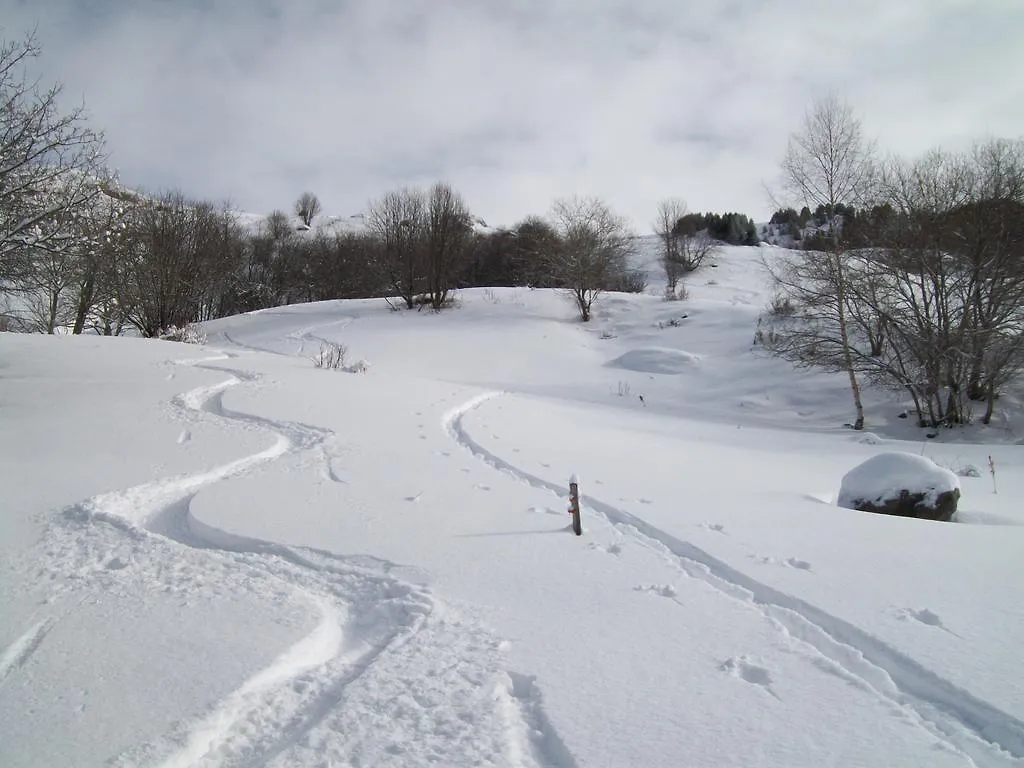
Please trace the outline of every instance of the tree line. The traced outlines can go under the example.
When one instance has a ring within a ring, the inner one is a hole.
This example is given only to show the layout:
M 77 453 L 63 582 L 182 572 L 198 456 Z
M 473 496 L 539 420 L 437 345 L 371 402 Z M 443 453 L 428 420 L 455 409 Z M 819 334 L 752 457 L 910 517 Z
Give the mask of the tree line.
M 462 195 L 441 181 L 426 189 L 400 188 L 369 203 L 360 228 L 313 226 L 323 210 L 318 196 L 307 190 L 296 199 L 290 214 L 277 209 L 256 225 L 245 223 L 224 204 L 190 199 L 178 191 L 150 194 L 124 188 L 106 168 L 104 136 L 90 127 L 83 109 L 59 110 L 60 85 L 42 91 L 28 73 L 28 64 L 41 53 L 32 35 L 0 46 L 0 96 L 6 106 L 0 118 L 0 287 L 21 310 L 0 317 L 6 327 L 33 331 L 118 334 L 130 328 L 145 336 L 157 336 L 191 323 L 277 305 L 331 299 L 385 297 L 394 307 L 443 309 L 456 289 L 477 286 L 523 285 L 560 289 L 570 296 L 582 320 L 590 320 L 596 299 L 605 291 L 643 291 L 645 275 L 630 265 L 638 235 L 600 199 L 575 197 L 556 200 L 546 216 L 529 216 L 511 227 L 492 229 L 480 226 Z M 715 239 L 747 243 L 754 226 L 741 214 L 690 214 L 682 204 L 673 210 L 666 270 L 681 274 L 696 269 L 713 250 Z
M 597 198 L 571 198 L 556 201 L 548 217 L 529 217 L 511 228 L 489 231 L 478 226 L 461 194 L 441 181 L 427 189 L 402 188 L 369 203 L 364 226 L 354 231 L 313 225 L 322 208 L 317 195 L 305 191 L 295 202 L 292 216 L 276 210 L 256 226 L 247 226 L 223 204 L 189 199 L 177 190 L 153 195 L 125 189 L 106 168 L 104 136 L 90 127 L 84 109 L 60 110 L 60 85 L 43 90 L 29 74 L 29 64 L 41 54 L 33 35 L 0 44 L 0 287 L 20 311 L 0 316 L 5 327 L 48 332 L 118 334 L 130 328 L 145 336 L 157 336 L 190 323 L 292 302 L 357 297 L 385 297 L 396 307 L 441 309 L 450 303 L 453 290 L 476 285 L 526 285 L 561 288 L 571 296 L 582 319 L 589 320 L 594 301 L 605 290 L 643 290 L 643 277 L 628 266 L 636 239 L 624 221 Z

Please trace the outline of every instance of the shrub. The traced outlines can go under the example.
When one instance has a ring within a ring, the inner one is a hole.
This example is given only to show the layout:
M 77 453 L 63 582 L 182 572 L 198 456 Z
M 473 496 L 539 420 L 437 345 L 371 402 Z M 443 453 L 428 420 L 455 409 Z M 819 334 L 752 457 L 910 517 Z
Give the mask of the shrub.
M 640 270 L 631 270 L 615 276 L 610 280 L 609 290 L 613 291 L 629 293 L 643 293 L 647 285 L 647 281 L 646 274 Z
M 205 332 L 195 324 L 188 324 L 180 328 L 173 325 L 160 332 L 157 337 L 162 340 L 202 345 L 206 343 L 207 339 Z
M 348 348 L 344 345 L 330 342 L 322 342 L 319 353 L 311 359 L 316 367 L 331 370 L 339 370 L 349 373 L 365 373 L 369 368 L 369 363 L 364 360 L 359 360 L 351 364 L 347 363 Z
M 312 358 L 314 365 L 318 368 L 334 370 L 344 368 L 347 355 L 347 347 L 343 345 L 330 342 L 322 342 L 318 354 Z
M 774 316 L 779 317 L 790 317 L 796 314 L 796 308 L 791 299 L 781 295 L 777 294 L 772 297 L 769 306 L 769 313 Z

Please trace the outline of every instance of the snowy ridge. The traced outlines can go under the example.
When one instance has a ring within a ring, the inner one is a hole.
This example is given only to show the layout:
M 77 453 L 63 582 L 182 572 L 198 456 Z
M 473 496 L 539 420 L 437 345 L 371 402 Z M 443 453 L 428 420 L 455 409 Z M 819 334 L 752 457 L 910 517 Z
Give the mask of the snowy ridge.
M 724 594 L 759 610 L 782 632 L 803 644 L 808 652 L 822 659 L 837 675 L 862 686 L 901 709 L 908 716 L 977 766 L 1015 765 L 1024 757 L 1024 722 L 957 687 L 870 634 L 802 600 L 760 582 L 740 572 L 688 542 L 678 539 L 624 510 L 585 494 L 580 495 L 584 512 L 597 513 L 611 525 L 675 561 L 688 576 L 702 580 Z M 475 440 L 463 424 L 464 415 L 501 396 L 500 391 L 478 395 L 445 414 L 443 427 L 459 445 L 487 464 L 532 486 L 563 498 L 566 488 L 535 475 L 492 453 Z
M 222 404 L 225 392 L 258 377 L 246 371 L 213 366 L 238 357 L 230 353 L 179 363 L 227 373 L 225 381 L 183 392 L 172 403 L 206 418 L 225 419 L 268 432 L 275 440 L 269 448 L 200 473 L 168 478 L 96 496 L 68 510 L 52 532 L 50 568 L 82 587 L 94 576 L 162 580 L 168 588 L 186 592 L 210 583 L 252 592 L 276 593 L 280 600 L 305 602 L 319 617 L 314 629 L 198 718 L 181 723 L 161 741 L 132 748 L 111 762 L 119 766 L 150 764 L 168 768 L 223 765 L 305 765 L 327 759 L 349 764 L 372 755 L 378 765 L 473 764 L 498 761 L 511 766 L 573 768 L 573 760 L 552 730 L 532 681 L 500 668 L 497 641 L 481 629 L 460 619 L 422 587 L 390 575 L 400 569 L 386 562 L 352 558 L 230 534 L 199 522 L 190 512 L 191 499 L 205 486 L 258 471 L 261 465 L 290 456 L 322 459 L 330 433 L 322 429 L 230 411 Z M 38 622 L 6 650 L 0 662 L 0 681 L 40 644 L 53 619 Z M 421 744 L 433 740 L 432 748 L 421 754 Z

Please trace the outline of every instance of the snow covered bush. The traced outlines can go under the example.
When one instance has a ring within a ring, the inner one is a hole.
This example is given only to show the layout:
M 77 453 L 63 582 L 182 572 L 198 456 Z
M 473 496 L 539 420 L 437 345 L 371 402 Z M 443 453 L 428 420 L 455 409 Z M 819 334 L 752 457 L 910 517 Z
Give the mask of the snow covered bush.
M 312 358 L 314 365 L 318 368 L 333 370 L 340 370 L 350 373 L 365 373 L 369 367 L 369 363 L 363 359 L 350 364 L 347 361 L 348 350 L 345 345 L 329 342 L 322 342 L 319 353 Z
M 881 453 L 857 466 L 843 477 L 837 503 L 841 507 L 884 514 L 944 521 L 953 520 L 960 495 L 959 478 L 951 471 L 939 466 L 926 457 L 905 453 Z
M 939 461 L 939 465 L 953 472 L 960 477 L 973 478 L 981 478 L 981 471 L 977 466 L 970 463 L 962 463 L 958 461 L 944 462 Z
M 202 345 L 206 343 L 207 339 L 205 332 L 199 327 L 193 324 L 188 324 L 180 328 L 173 325 L 162 331 L 157 337 L 162 340 Z

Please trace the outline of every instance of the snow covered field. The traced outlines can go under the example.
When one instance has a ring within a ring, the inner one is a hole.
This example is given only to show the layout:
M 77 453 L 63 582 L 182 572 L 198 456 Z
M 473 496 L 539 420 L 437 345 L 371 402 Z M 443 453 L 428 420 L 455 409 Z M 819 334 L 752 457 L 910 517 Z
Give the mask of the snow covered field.
M 647 766 L 1024 766 L 1024 593 L 1023 424 L 1003 414 L 993 426 L 924 441 L 882 393 L 870 393 L 867 434 L 843 429 L 852 412 L 844 377 L 801 372 L 752 350 L 757 316 L 769 296 L 753 249 L 732 248 L 688 282 L 690 300 L 669 304 L 652 295 L 608 295 L 590 325 L 579 324 L 564 298 L 545 290 L 474 288 L 443 314 L 390 312 L 383 301 L 332 302 L 272 309 L 210 323 L 206 347 L 140 340 L 0 335 L 0 766 Z M 923 454 L 961 475 L 960 523 L 947 524 L 872 515 L 834 506 L 842 475 L 865 459 L 888 450 Z M 317 369 L 310 361 L 323 340 L 340 342 L 371 367 L 362 375 Z M 567 482 L 580 475 L 584 536 L 568 531 Z M 994 494 L 988 456 L 998 469 Z

